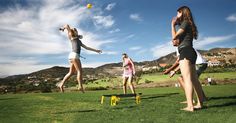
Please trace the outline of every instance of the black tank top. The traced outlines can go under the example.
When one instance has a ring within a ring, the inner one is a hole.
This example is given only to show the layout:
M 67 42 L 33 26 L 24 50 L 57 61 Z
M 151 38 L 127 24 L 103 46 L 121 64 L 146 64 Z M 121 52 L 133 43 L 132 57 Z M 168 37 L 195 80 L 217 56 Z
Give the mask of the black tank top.
M 78 39 L 80 38 L 75 38 L 71 40 L 72 47 L 72 51 L 76 53 L 80 54 L 81 50 L 82 42 Z

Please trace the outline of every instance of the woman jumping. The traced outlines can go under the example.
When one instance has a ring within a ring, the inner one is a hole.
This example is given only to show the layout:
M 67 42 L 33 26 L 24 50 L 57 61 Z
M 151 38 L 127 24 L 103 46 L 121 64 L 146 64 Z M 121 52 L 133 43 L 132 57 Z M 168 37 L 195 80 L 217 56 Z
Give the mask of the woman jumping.
M 68 73 L 65 76 L 61 82 L 56 85 L 60 88 L 61 93 L 62 92 L 64 92 L 64 88 L 63 88 L 65 81 L 67 81 L 73 74 L 77 72 L 77 80 L 81 91 L 84 93 L 84 91 L 82 83 L 82 67 L 80 59 L 81 46 L 82 47 L 87 50 L 93 51 L 98 53 L 102 53 L 102 51 L 100 50 L 94 49 L 87 46 L 82 43 L 80 39 L 82 39 L 82 35 L 78 35 L 76 28 L 72 28 L 67 24 L 60 28 L 61 31 L 67 30 L 68 37 L 72 45 L 72 50 L 69 55 L 70 68 Z

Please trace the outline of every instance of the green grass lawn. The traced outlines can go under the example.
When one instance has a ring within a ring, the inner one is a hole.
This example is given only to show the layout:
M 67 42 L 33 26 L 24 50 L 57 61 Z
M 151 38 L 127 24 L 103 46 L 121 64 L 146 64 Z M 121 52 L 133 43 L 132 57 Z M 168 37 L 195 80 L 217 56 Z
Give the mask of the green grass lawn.
M 169 75 L 164 75 L 161 73 L 155 73 L 153 74 L 145 74 L 141 76 L 141 78 L 138 83 L 139 84 L 145 83 L 145 81 L 149 81 L 157 83 L 170 82 L 177 82 L 177 77 L 180 75 L 178 74 L 171 78 L 169 78 Z M 96 88 L 97 87 L 105 87 L 103 88 L 111 87 L 109 88 L 121 87 L 122 85 L 122 78 L 120 77 L 116 77 L 118 78 L 112 78 L 108 83 L 107 81 L 105 82 L 101 80 L 96 80 L 95 82 L 86 84 L 85 87 L 91 88 L 92 87 Z M 212 79 L 218 81 L 216 80 L 236 79 L 236 72 L 226 72 L 222 73 L 203 73 L 200 77 L 200 81 L 202 82 L 207 81 L 206 79 L 207 77 L 211 77 Z
M 169 75 L 164 75 L 161 73 L 156 73 L 152 74 L 148 74 L 141 76 L 142 79 L 138 82 L 140 83 L 144 83 L 146 79 L 147 80 L 155 82 L 165 82 L 176 81 L 178 76 L 179 76 L 178 74 L 171 78 L 169 78 Z M 232 79 L 236 79 L 236 72 L 226 72 L 222 73 L 204 73 L 200 76 L 200 80 L 202 81 L 206 81 L 207 76 L 208 77 L 210 77 L 214 80 L 219 80 Z
M 207 108 L 192 113 L 179 110 L 186 105 L 178 103 L 185 100 L 183 92 L 178 88 L 149 88 L 136 90 L 143 93 L 140 105 L 135 103 L 134 98 L 122 98 L 117 106 L 109 106 L 109 98 L 105 98 L 105 102 L 102 106 L 99 101 L 102 94 L 120 94 L 122 90 L 91 91 L 90 91 L 83 94 L 79 92 L 55 93 L 43 93 L 21 94 L 10 94 L 0 95 L 0 123 L 16 123 L 20 122 L 25 123 L 32 123 L 36 122 L 47 123 L 61 123 L 59 122 L 68 123 L 72 122 L 79 123 L 176 123 L 174 122 L 185 123 L 235 123 L 236 119 L 236 84 L 229 85 L 204 86 L 204 89 L 207 95 L 210 99 L 206 104 Z
M 115 78 L 110 79 L 109 83 L 108 81 L 101 81 L 105 79 L 100 79 L 93 82 L 94 83 L 89 83 L 84 86 L 87 87 L 100 87 L 98 86 L 103 87 L 114 87 L 121 86 L 122 80 L 122 78 L 121 77 Z

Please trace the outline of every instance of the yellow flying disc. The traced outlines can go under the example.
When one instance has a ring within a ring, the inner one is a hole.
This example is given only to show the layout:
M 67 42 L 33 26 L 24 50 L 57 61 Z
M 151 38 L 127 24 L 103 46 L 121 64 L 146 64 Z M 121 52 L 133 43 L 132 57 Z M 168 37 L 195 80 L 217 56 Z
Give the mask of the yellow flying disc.
M 92 4 L 88 3 L 90 4 L 87 4 L 87 8 L 90 9 L 92 8 Z

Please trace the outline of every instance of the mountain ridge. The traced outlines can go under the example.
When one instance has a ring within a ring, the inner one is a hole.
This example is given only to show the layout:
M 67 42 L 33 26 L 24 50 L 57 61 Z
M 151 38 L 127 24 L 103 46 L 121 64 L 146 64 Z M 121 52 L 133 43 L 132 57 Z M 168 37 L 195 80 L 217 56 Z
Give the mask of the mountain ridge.
M 0 85 L 1 83 L 14 82 L 12 83 L 19 82 L 28 82 L 28 83 L 32 82 L 51 81 L 53 82 L 61 80 L 66 74 L 69 70 L 69 68 L 65 67 L 58 66 L 55 66 L 48 68 L 27 74 L 9 76 L 4 78 L 0 78 Z M 111 63 L 102 65 L 95 68 L 83 68 L 83 79 L 88 80 L 101 79 L 99 78 L 108 77 L 121 76 L 123 71 L 122 68 L 122 63 L 120 62 L 118 63 Z M 206 50 L 199 50 L 199 51 L 202 55 L 204 57 L 208 60 L 216 59 L 220 60 L 226 64 L 236 64 L 236 48 L 212 48 L 214 49 Z M 134 63 L 137 71 L 142 71 L 142 72 L 154 69 L 159 69 L 162 67 L 161 64 L 170 65 L 174 63 L 176 59 L 176 54 L 177 53 L 173 52 L 169 54 L 168 54 L 157 59 L 151 61 L 135 62 Z M 222 59 L 224 60 L 226 61 L 222 61 Z

